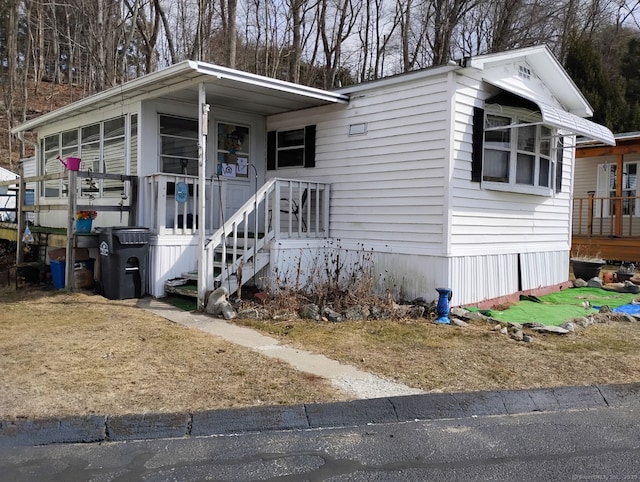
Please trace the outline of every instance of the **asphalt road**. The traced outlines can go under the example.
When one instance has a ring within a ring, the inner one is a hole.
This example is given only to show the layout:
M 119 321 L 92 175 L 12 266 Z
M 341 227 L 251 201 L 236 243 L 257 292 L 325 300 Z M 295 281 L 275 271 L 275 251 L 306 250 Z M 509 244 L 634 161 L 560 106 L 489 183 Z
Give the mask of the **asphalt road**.
M 490 416 L 475 416 L 463 418 L 361 425 L 352 427 L 307 429 L 233 434 L 215 436 L 81 444 L 56 444 L 33 447 L 0 447 L 0 481 L 252 481 L 256 480 L 277 481 L 455 481 L 517 481 L 640 480 L 640 419 L 637 405 L 619 407 Z

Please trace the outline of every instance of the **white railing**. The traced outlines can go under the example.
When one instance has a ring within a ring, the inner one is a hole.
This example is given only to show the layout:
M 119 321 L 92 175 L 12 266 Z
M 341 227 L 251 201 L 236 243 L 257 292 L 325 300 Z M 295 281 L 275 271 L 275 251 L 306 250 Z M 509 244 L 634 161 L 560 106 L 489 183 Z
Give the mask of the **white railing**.
M 250 276 L 243 267 L 244 274 L 240 282 L 244 283 L 264 267 L 268 260 L 258 259 L 258 254 L 267 247 L 271 240 L 299 238 L 327 238 L 329 234 L 329 185 L 318 182 L 273 178 L 264 185 L 208 239 L 205 247 L 206 287 L 203 291 L 209 290 L 235 276 L 240 265 L 252 268 Z
M 197 215 L 198 209 L 199 195 L 198 176 L 158 173 L 145 178 L 143 185 L 144 213 L 144 225 L 150 228 L 153 233 L 161 235 L 196 235 L 198 231 L 199 220 Z M 207 201 L 207 210 L 205 224 L 206 233 L 211 234 L 221 223 L 221 217 L 220 200 L 225 198 L 225 184 L 206 179 L 205 194 Z M 184 183 L 187 187 L 186 201 L 181 202 L 180 196 L 176 197 L 176 187 L 179 183 Z

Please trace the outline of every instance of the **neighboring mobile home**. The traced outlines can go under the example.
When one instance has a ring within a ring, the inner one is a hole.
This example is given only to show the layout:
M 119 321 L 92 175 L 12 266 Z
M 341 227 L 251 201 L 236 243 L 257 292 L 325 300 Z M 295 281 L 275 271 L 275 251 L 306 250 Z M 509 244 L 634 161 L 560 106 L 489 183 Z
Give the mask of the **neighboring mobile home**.
M 76 189 L 78 204 L 101 209 L 94 226 L 137 225 L 151 228 L 148 292 L 155 297 L 164 296 L 166 281 L 196 270 L 201 304 L 206 290 L 219 283 L 253 280 L 260 285 L 309 284 L 330 264 L 332 274 L 346 276 L 359 261 L 373 268 L 379 291 L 388 290 L 397 297 L 436 299 L 436 286 L 453 289 L 453 305 L 470 304 L 515 293 L 556 286 L 568 280 L 571 216 L 571 197 L 576 133 L 612 146 L 615 142 L 611 131 L 583 118 L 592 115 L 592 109 L 546 46 L 480 56 L 333 91 L 323 91 L 199 62 L 184 62 L 82 100 L 16 127 L 13 133 L 36 132 L 38 139 L 38 174 L 63 172 L 58 156 L 82 158 Z M 64 178 L 45 181 L 38 192 L 39 222 L 67 225 L 67 213 L 55 210 L 70 190 Z M 96 179 L 96 173 L 110 173 L 109 179 Z M 214 269 L 220 259 L 226 260 L 219 271 Z
M 572 253 L 600 257 L 617 262 L 640 262 L 640 199 L 638 191 L 637 179 L 640 172 L 640 132 L 620 133 L 615 135 L 616 146 L 609 146 L 594 140 L 578 141 L 576 149 L 576 160 L 574 188 L 573 219 L 573 236 Z

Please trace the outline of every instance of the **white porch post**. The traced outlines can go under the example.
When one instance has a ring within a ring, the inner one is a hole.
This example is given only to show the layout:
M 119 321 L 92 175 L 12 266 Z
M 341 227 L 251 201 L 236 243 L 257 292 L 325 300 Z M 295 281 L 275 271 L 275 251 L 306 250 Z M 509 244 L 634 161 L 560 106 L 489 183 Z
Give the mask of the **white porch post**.
M 206 230 L 206 205 L 205 186 L 206 152 L 208 132 L 208 114 L 210 107 L 206 102 L 206 90 L 205 86 L 202 82 L 199 86 L 199 107 L 200 111 L 199 122 L 199 149 L 198 172 L 198 204 L 197 208 L 199 252 L 198 261 L 198 280 L 197 285 L 198 293 L 197 304 L 199 310 L 204 310 L 205 298 L 207 286 L 206 281 L 206 272 L 205 268 L 206 264 L 205 242 Z

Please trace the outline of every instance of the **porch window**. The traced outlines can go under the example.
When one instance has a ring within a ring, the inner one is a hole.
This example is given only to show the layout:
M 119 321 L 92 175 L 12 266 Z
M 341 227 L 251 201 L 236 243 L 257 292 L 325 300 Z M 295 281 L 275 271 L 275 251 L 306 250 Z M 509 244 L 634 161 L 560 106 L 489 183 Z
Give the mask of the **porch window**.
M 160 149 L 161 171 L 167 173 L 182 174 L 196 176 L 198 175 L 198 121 L 196 120 L 164 115 L 160 115 Z
M 83 160 L 79 170 L 126 175 L 128 170 L 132 170 L 134 175 L 137 168 L 137 115 L 121 116 L 48 136 L 41 143 L 40 173 L 53 174 L 62 172 L 65 168 L 57 158 L 79 157 Z M 94 181 L 87 179 L 82 181 L 79 192 L 83 196 L 94 197 L 125 196 L 125 183 L 119 180 Z M 44 181 L 41 195 L 47 198 L 58 198 L 68 196 L 68 188 L 66 179 Z M 127 138 L 128 136 L 130 144 L 127 150 Z M 130 130 L 127 136 L 127 124 Z
M 315 167 L 315 141 L 316 129 L 314 125 L 287 130 L 273 131 L 268 132 L 267 139 L 267 155 L 268 169 L 272 170 L 285 168 L 308 167 Z
M 248 178 L 248 165 L 250 161 L 250 130 L 248 126 L 244 126 L 219 122 L 217 130 L 218 134 L 217 152 L 218 166 L 218 173 L 226 177 L 233 177 Z

